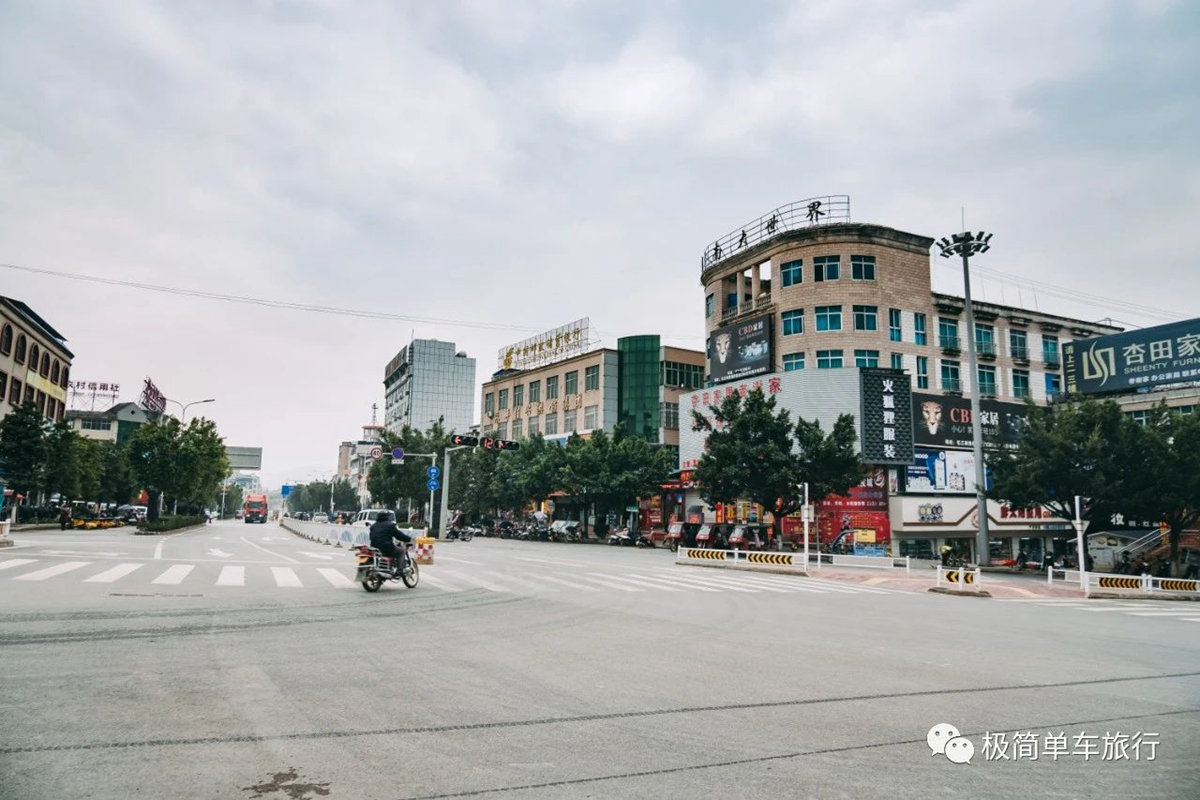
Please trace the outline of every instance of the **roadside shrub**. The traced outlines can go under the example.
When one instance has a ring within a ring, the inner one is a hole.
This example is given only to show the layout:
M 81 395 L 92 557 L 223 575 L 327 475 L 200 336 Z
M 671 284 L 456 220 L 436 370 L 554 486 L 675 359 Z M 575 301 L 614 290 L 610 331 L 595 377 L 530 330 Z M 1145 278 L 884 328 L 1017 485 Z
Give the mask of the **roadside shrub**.
M 138 523 L 139 532 L 155 533 L 174 530 L 192 526 L 205 524 L 206 518 L 201 515 L 178 515 L 174 516 L 162 516 L 156 521 L 143 520 Z

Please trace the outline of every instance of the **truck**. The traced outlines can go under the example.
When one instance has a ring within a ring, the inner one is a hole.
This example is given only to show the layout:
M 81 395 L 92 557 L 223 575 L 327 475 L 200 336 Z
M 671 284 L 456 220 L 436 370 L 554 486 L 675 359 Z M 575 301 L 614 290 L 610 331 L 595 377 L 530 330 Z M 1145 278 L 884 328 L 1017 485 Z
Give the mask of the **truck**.
M 244 522 L 248 524 L 254 522 L 266 524 L 268 516 L 268 511 L 267 498 L 265 494 L 251 494 L 246 497 L 243 508 L 243 515 Z

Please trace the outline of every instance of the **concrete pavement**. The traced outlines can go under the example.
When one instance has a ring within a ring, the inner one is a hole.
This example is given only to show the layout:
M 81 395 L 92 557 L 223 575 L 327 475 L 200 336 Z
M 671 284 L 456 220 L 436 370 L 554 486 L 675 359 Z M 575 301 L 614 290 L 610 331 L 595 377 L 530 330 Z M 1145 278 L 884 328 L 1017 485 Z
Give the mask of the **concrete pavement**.
M 512 797 L 1070 796 L 1196 796 L 1200 791 L 1200 614 L 1174 604 L 972 600 L 832 580 L 676 567 L 668 552 L 480 539 L 437 544 L 437 560 L 413 591 L 393 583 L 371 596 L 349 581 L 353 566 L 347 551 L 316 545 L 272 526 L 225 523 L 166 539 L 110 532 L 25 534 L 0 556 L 0 708 L 0 797 L 439 797 L 492 795 Z M 1060 731 L 1072 734 L 1158 733 L 1156 760 L 984 760 L 983 732 Z M 972 764 L 957 765 L 929 753 L 925 732 L 941 721 L 956 725 L 976 746 Z

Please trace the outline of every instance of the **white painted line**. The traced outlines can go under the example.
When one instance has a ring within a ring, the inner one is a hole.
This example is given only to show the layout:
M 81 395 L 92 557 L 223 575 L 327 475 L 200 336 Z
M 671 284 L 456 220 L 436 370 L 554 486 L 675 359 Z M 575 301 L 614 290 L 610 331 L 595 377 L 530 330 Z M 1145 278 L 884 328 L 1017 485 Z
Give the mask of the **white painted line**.
M 155 549 L 154 560 L 162 560 L 162 555 L 163 547 L 166 541 L 189 532 L 190 531 L 184 531 L 182 532 L 168 535 L 159 540 Z
M 511 590 L 501 587 L 489 582 L 464 573 L 450 572 L 450 576 L 455 580 L 468 583 L 485 589 L 489 591 L 505 593 L 511 593 Z M 448 571 L 442 571 L 444 575 Z
M 485 574 L 493 578 L 498 578 L 503 581 L 504 580 L 537 591 L 543 591 L 556 592 L 560 590 L 556 587 L 549 587 L 532 582 L 528 580 L 504 573 L 489 572 Z
M 65 562 L 57 565 L 15 577 L 14 580 L 35 581 L 41 581 L 88 565 L 92 562 Z
M 672 575 L 671 579 L 685 584 L 689 584 L 697 587 L 710 585 L 710 581 L 706 578 L 688 575 Z M 746 593 L 758 593 L 760 589 L 733 583 L 723 583 L 719 582 L 715 585 L 720 585 L 723 589 L 727 589 L 731 591 Z
M 776 590 L 787 592 L 803 592 L 823 594 L 828 593 L 828 588 L 808 585 L 807 579 L 801 578 L 790 580 L 785 579 L 777 580 L 766 578 L 760 575 L 750 575 L 737 572 L 729 572 L 716 576 L 720 579 L 741 584 L 764 588 L 770 587 Z
M 461 563 L 479 566 L 483 563 L 466 559 L 443 555 L 438 552 L 435 556 L 435 560 L 443 560 L 457 563 Z
M 885 594 L 889 593 L 874 587 L 863 587 L 859 585 L 850 584 L 818 579 L 809 578 L 801 580 L 806 580 L 817 586 L 837 592 L 851 593 Z
M 37 559 L 29 559 L 17 558 L 15 559 L 7 559 L 0 562 L 0 570 L 8 569 L 32 563 L 36 563 Z
M 530 557 L 517 557 L 517 560 L 536 563 L 545 564 L 562 565 L 580 567 L 595 567 L 594 563 L 575 562 L 556 559 L 550 559 Z
M 245 586 L 245 568 L 238 566 L 225 566 L 221 571 L 216 582 L 216 586 Z
M 332 585 L 340 588 L 356 586 L 355 582 L 345 575 L 342 571 L 332 568 L 325 567 L 315 570 L 319 573 Z
M 1178 617 L 1184 617 L 1196 614 L 1194 610 L 1189 611 L 1151 611 L 1127 612 L 1133 616 L 1144 616 L 1148 617 L 1155 616 Z
M 122 563 L 91 577 L 87 578 L 82 582 L 91 583 L 111 583 L 133 572 L 143 566 L 143 563 Z
M 606 577 L 587 577 L 582 579 L 591 581 L 612 588 L 627 592 L 641 592 L 643 589 L 636 588 L 623 584 L 610 581 Z M 591 575 L 596 573 L 588 573 Z
M 150 583 L 157 584 L 176 585 L 182 582 L 193 569 L 196 565 L 188 564 L 173 565 L 165 571 Z
M 673 587 L 704 592 L 711 592 L 720 593 L 723 589 L 697 583 L 683 582 L 676 580 L 672 577 L 640 574 L 627 574 L 629 577 L 668 585 Z
M 566 587 L 588 592 L 600 591 L 597 587 L 579 583 L 575 583 L 553 576 L 538 574 L 535 573 L 528 576 L 536 579 L 558 584 Z
M 1180 617 L 1180 621 L 1200 622 L 1200 617 Z
M 420 574 L 420 583 L 427 583 L 442 591 L 455 592 L 463 591 L 461 587 L 453 586 L 439 577 L 432 577 L 427 571 Z
M 272 567 L 271 569 L 278 587 L 287 588 L 302 588 L 303 585 L 297 575 L 292 569 L 284 567 Z
M 297 560 L 274 552 L 260 546 L 261 545 L 256 544 L 245 537 L 239 537 L 243 542 L 253 547 L 290 563 L 299 563 Z
M 610 580 L 632 583 L 636 586 L 640 586 L 672 592 L 681 592 L 685 589 L 676 586 L 672 586 L 668 584 L 659 584 L 646 579 L 640 579 L 623 575 L 620 576 L 603 573 L 587 573 L 590 575 L 603 577 Z

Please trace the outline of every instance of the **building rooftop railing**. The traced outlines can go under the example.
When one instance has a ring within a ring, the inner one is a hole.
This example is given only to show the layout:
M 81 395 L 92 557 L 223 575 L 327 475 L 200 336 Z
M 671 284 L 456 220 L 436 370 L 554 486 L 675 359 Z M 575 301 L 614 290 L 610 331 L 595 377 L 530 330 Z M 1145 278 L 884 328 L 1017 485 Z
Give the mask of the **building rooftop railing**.
M 702 254 L 701 263 L 702 273 L 715 264 L 738 255 L 752 247 L 788 231 L 824 225 L 851 222 L 849 195 L 831 195 L 811 198 L 782 206 L 750 222 L 709 244 Z

